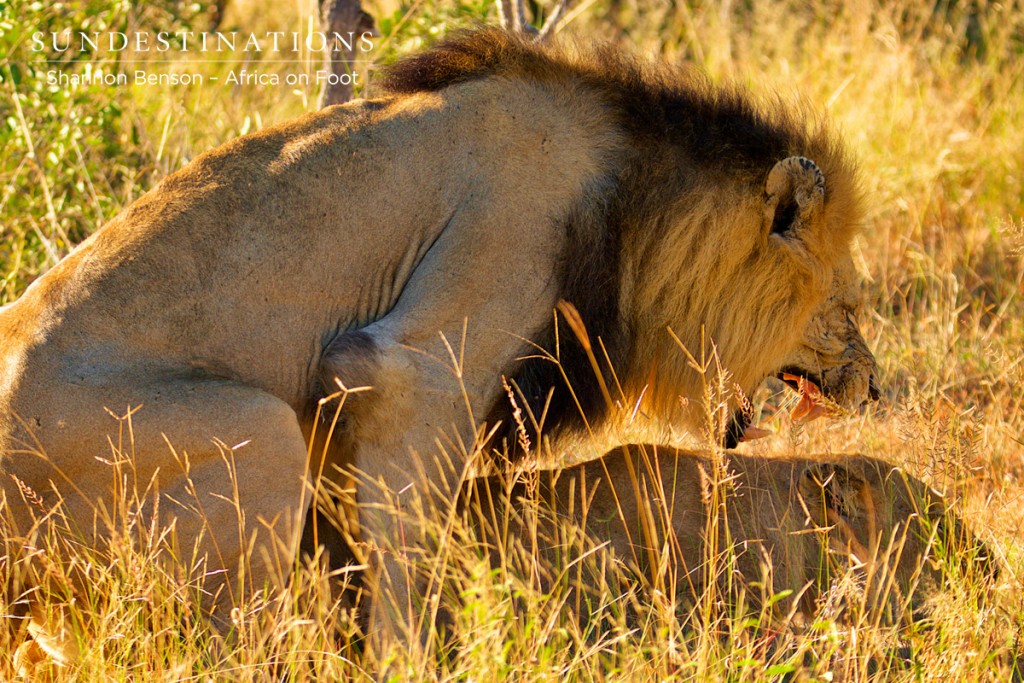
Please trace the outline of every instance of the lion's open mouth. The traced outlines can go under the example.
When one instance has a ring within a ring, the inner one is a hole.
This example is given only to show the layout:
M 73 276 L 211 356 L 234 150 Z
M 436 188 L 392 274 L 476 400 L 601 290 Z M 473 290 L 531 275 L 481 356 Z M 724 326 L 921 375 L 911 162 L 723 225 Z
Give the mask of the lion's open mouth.
M 808 377 L 795 374 L 784 370 L 778 377 L 789 387 L 800 394 L 800 399 L 791 412 L 791 418 L 795 421 L 809 422 L 828 414 L 828 409 L 823 400 L 823 394 L 818 384 Z
M 790 413 L 792 419 L 796 422 L 809 422 L 824 416 L 828 414 L 829 410 L 817 377 L 794 368 L 785 368 L 777 374 L 777 378 L 787 385 L 792 390 L 800 394 L 800 399 Z M 771 435 L 773 431 L 751 424 L 743 424 L 734 430 L 740 431 L 738 441 L 745 442 L 763 438 Z

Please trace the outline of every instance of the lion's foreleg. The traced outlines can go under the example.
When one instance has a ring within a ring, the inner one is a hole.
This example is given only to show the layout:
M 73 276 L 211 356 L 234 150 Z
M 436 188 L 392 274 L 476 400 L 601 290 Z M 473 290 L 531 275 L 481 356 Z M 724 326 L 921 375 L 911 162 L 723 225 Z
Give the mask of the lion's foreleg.
M 437 610 L 436 594 L 443 565 L 445 528 L 469 456 L 473 450 L 475 426 L 460 379 L 441 360 L 364 332 L 349 338 L 341 337 L 326 350 L 322 372 L 342 390 L 339 422 L 332 437 L 333 445 L 342 448 L 356 475 L 360 534 L 369 545 L 369 584 L 373 592 L 371 627 L 373 646 L 382 647 L 393 636 L 398 642 L 413 645 L 430 636 Z M 345 395 L 349 384 L 357 385 L 366 391 Z M 427 549 L 441 551 L 436 559 Z
M 394 307 L 381 319 L 339 340 L 330 364 L 345 386 L 369 385 L 345 410 L 347 434 L 340 437 L 350 447 L 350 460 L 359 473 L 357 492 L 362 533 L 376 548 L 371 588 L 390 587 L 390 599 L 377 590 L 371 620 L 371 642 L 380 645 L 389 633 L 413 644 L 430 634 L 436 614 L 435 589 L 444 578 L 446 525 L 467 463 L 480 445 L 480 422 L 500 395 L 502 374 L 510 372 L 529 346 L 527 341 L 549 322 L 558 296 L 555 258 L 562 250 L 563 230 L 550 219 L 552 208 L 542 202 L 518 207 L 515 215 L 494 211 L 502 203 L 491 193 L 478 194 L 459 207 L 412 274 Z

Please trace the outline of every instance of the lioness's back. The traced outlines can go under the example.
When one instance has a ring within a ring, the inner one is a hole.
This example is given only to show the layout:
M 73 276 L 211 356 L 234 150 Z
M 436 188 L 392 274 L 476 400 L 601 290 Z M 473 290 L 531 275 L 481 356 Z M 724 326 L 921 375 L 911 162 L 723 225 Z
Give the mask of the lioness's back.
M 800 600 L 796 607 L 808 614 L 818 607 L 816 601 L 829 587 L 829 579 L 855 570 L 877 579 L 869 588 L 869 602 L 894 598 L 901 608 L 921 604 L 944 583 L 939 569 L 927 559 L 937 545 L 962 549 L 967 562 L 976 563 L 982 571 L 992 572 L 992 552 L 947 509 L 941 496 L 917 479 L 881 459 L 851 454 L 798 457 L 757 457 L 729 451 L 716 457 L 666 446 L 633 445 L 616 448 L 598 459 L 570 467 L 519 475 L 506 499 L 507 475 L 488 479 L 489 494 L 481 506 L 479 484 L 469 486 L 471 519 L 489 543 L 525 544 L 520 538 L 535 539 L 539 550 L 546 553 L 556 573 L 565 565 L 584 561 L 604 543 L 643 582 L 663 587 L 665 581 L 675 582 L 676 599 L 687 602 L 700 596 L 711 580 L 745 588 L 752 602 L 788 591 Z M 491 501 L 510 501 L 514 523 L 510 532 L 493 521 Z M 588 539 L 575 545 L 565 539 L 580 539 L 565 530 L 575 524 L 585 529 Z M 902 602 L 913 589 L 913 602 Z

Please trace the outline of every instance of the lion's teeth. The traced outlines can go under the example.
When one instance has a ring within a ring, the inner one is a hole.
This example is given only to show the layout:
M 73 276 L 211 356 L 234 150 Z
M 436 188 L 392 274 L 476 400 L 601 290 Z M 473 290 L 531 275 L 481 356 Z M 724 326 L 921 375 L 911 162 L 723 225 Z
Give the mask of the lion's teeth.
M 772 431 L 756 426 L 751 425 L 746 428 L 740 441 L 745 442 L 763 438 L 772 435 Z

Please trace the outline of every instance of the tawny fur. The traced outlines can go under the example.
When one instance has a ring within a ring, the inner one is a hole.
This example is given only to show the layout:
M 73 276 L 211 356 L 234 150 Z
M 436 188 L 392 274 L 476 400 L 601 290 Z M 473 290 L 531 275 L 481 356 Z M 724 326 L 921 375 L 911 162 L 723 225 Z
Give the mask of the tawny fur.
M 314 474 L 350 465 L 406 498 L 452 484 L 483 420 L 511 425 L 501 375 L 507 376 L 551 439 L 609 417 L 582 347 L 551 312 L 562 298 L 574 304 L 595 343 L 603 373 L 617 372 L 627 402 L 646 394 L 651 409 L 694 426 L 697 414 L 676 414 L 679 395 L 700 400 L 699 379 L 665 328 L 671 328 L 692 352 L 711 342 L 732 379 L 747 394 L 805 345 L 812 350 L 794 370 L 810 375 L 835 358 L 852 370 L 822 388 L 854 405 L 863 399 L 874 364 L 848 314 L 857 300 L 848 244 L 862 217 L 853 164 L 819 117 L 719 85 L 691 71 L 653 69 L 607 51 L 586 54 L 532 45 L 495 31 L 479 31 L 397 64 L 386 78 L 386 96 L 330 108 L 238 139 L 196 158 L 90 237 L 0 314 L 0 468 L 10 535 L 29 539 L 56 508 L 86 542 L 98 544 L 120 524 L 175 523 L 179 558 L 205 554 L 222 585 L 216 603 L 221 616 L 232 601 L 235 569 L 255 546 L 245 592 L 290 566 Z M 344 405 L 326 464 L 314 411 L 336 385 L 372 387 Z M 390 497 L 364 487 L 364 525 L 378 541 L 399 537 L 395 518 L 376 506 Z M 859 354 L 854 361 L 813 344 L 822 323 Z M 400 597 L 407 589 L 391 562 L 382 575 Z M 400 631 L 408 615 L 379 614 L 376 621 Z M 452 468 L 433 466 L 438 444 L 445 446 Z M 560 360 L 538 359 L 537 345 Z
M 703 602 L 712 586 L 717 592 L 714 604 L 742 604 L 755 612 L 770 605 L 773 618 L 808 617 L 822 611 L 832 618 L 847 610 L 895 621 L 924 614 L 931 599 L 947 585 L 949 569 L 994 579 L 1000 568 L 991 549 L 965 526 L 940 493 L 898 467 L 879 459 L 856 454 L 757 457 L 729 451 L 716 455 L 651 444 L 634 444 L 614 449 L 600 458 L 564 468 L 516 470 L 469 480 L 460 491 L 453 543 L 467 550 L 478 543 L 496 568 L 549 593 L 559 582 L 596 600 L 602 591 L 636 591 L 638 601 L 650 600 L 655 590 L 684 612 Z M 366 561 L 357 521 L 349 514 L 351 491 L 340 498 L 341 505 L 319 521 L 319 539 L 335 569 Z M 305 550 L 316 552 L 309 530 Z M 359 581 L 347 584 L 354 598 Z M 619 565 L 617 572 L 608 572 L 608 562 Z
M 989 547 L 966 528 L 941 495 L 916 478 L 881 460 L 851 453 L 801 457 L 753 457 L 729 451 L 718 456 L 649 444 L 617 447 L 599 459 L 565 468 L 509 472 L 469 481 L 460 491 L 455 542 L 464 546 L 481 543 L 496 567 L 543 581 L 540 589 L 548 592 L 559 579 L 583 591 L 580 599 L 597 598 L 602 589 L 637 591 L 637 600 L 648 601 L 656 589 L 683 613 L 701 602 L 712 578 L 720 592 L 714 604 L 743 599 L 745 607 L 756 612 L 771 604 L 770 618 L 785 620 L 795 616 L 798 625 L 820 611 L 833 618 L 852 608 L 895 622 L 915 615 L 947 581 L 939 557 L 959 556 L 963 570 L 995 577 L 999 568 Z M 39 663 L 73 661 L 79 656 L 71 633 L 38 610 L 31 615 L 30 636 L 15 655 L 16 667 L 29 672 Z M 327 547 L 333 567 L 340 568 L 366 560 L 357 521 L 350 515 L 351 491 L 335 513 L 334 525 L 319 528 L 318 544 Z M 608 587 L 607 562 L 618 563 L 622 585 Z M 358 595 L 359 573 L 344 572 L 353 598 Z M 833 586 L 851 577 L 854 590 L 836 591 Z M 306 550 L 316 552 L 312 530 L 307 527 Z
M 603 545 L 640 585 L 666 593 L 680 607 L 697 605 L 713 579 L 722 599 L 736 600 L 740 590 L 729 592 L 728 585 L 743 589 L 748 608 L 760 608 L 773 596 L 789 590 L 792 597 L 773 603 L 777 617 L 795 612 L 808 616 L 826 605 L 833 581 L 852 577 L 859 586 L 859 608 L 882 609 L 886 617 L 899 619 L 919 607 L 946 584 L 938 554 L 957 557 L 983 574 L 996 572 L 993 553 L 947 507 L 943 497 L 918 479 L 884 461 L 862 455 L 840 454 L 799 457 L 753 457 L 729 451 L 719 456 L 654 445 L 629 445 L 613 450 L 601 458 L 565 469 L 532 471 L 493 476 L 469 483 L 460 504 L 477 539 L 495 548 L 495 556 L 527 558 L 540 553 L 549 563 L 526 562 L 557 574 Z M 583 578 L 582 586 L 600 586 L 602 576 Z M 830 609 L 850 607 L 848 594 Z M 585 531 L 585 542 L 573 529 Z

